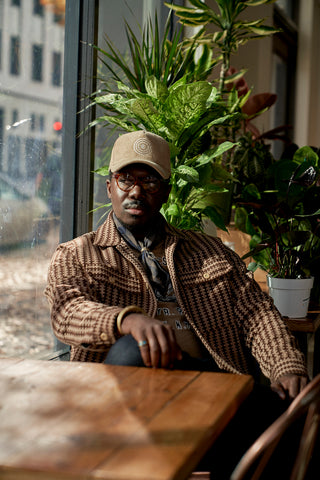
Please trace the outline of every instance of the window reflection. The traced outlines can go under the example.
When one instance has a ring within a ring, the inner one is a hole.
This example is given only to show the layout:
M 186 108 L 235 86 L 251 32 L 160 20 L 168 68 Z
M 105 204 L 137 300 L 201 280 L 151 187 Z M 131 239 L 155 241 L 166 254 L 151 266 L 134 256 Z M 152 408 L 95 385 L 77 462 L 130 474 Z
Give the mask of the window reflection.
M 22 2 L 10 0 L 0 0 L 1 19 L 0 34 L 0 86 L 1 90 L 0 103 L 0 355 L 13 356 L 40 356 L 53 348 L 53 338 L 50 325 L 49 307 L 42 293 L 45 287 L 48 264 L 59 240 L 61 193 L 62 74 L 64 37 L 64 3 L 44 0 Z M 55 3 L 59 3 L 59 10 L 56 9 Z

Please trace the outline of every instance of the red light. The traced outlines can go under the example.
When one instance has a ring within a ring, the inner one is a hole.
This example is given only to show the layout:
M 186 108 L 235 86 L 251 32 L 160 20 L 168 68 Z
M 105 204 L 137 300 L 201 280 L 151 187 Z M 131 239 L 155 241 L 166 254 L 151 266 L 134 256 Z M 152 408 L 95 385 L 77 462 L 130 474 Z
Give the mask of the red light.
M 59 121 L 57 121 L 53 123 L 53 128 L 55 131 L 59 131 L 62 130 L 62 123 Z

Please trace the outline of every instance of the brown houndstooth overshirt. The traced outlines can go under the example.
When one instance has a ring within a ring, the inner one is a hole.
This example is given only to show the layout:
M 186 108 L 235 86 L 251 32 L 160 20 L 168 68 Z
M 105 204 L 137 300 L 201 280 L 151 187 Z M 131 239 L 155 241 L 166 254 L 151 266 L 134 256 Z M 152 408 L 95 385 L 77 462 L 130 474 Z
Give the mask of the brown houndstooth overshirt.
M 230 373 L 252 373 L 252 353 L 265 376 L 274 381 L 285 374 L 307 375 L 304 358 L 268 295 L 263 292 L 247 270 L 245 265 L 234 252 L 224 246 L 220 240 L 200 233 L 182 231 L 167 225 L 165 254 L 177 301 L 193 328 L 220 368 Z M 64 343 L 71 345 L 71 360 L 103 362 L 109 348 L 118 338 L 116 319 L 119 312 L 128 305 L 136 305 L 144 309 L 151 317 L 156 315 L 157 301 L 144 270 L 134 253 L 117 231 L 110 214 L 105 223 L 94 232 L 87 233 L 58 247 L 52 259 L 48 274 L 48 283 L 45 293 L 51 306 L 52 325 L 55 335 Z

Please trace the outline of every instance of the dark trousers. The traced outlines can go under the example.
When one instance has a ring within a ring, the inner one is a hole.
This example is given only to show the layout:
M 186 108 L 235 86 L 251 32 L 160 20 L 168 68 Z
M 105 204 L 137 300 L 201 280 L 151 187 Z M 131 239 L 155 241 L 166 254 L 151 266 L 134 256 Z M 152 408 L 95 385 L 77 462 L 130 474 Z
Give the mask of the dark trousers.
M 213 446 L 204 456 L 196 470 L 211 471 L 211 479 L 227 480 L 243 454 L 255 440 L 288 406 L 289 402 L 283 400 L 267 386 L 255 383 L 253 391 L 240 407 L 237 413 Z M 139 348 L 134 338 L 129 334 L 120 338 L 111 348 L 104 363 L 108 364 L 144 367 Z M 289 435 L 282 441 L 284 445 L 274 464 L 275 473 L 269 473 L 264 478 L 272 478 L 284 480 L 289 479 L 290 455 L 295 454 L 294 445 L 298 437 L 294 435 Z M 185 370 L 220 371 L 214 360 L 193 358 L 184 352 L 182 361 L 177 361 L 174 368 Z
M 110 349 L 104 363 L 114 365 L 145 367 L 144 365 L 137 342 L 131 335 L 125 335 L 118 340 Z M 194 358 L 185 352 L 183 352 L 183 360 L 175 362 L 174 367 L 175 369 L 186 370 L 213 371 L 221 371 L 212 358 L 208 358 L 204 359 L 200 358 Z

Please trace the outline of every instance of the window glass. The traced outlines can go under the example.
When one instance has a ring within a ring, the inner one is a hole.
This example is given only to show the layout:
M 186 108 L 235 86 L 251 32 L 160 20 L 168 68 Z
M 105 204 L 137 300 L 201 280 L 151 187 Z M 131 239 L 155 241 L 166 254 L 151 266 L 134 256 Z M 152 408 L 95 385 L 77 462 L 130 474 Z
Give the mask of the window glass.
M 13 36 L 15 37 L 11 37 L 10 59 L 10 71 L 11 75 L 19 75 L 20 73 L 20 39 L 21 38 Z
M 60 86 L 61 84 L 61 53 L 59 52 L 53 52 L 53 56 L 52 73 L 52 85 L 56 86 Z
M 2 15 L 2 67 L 0 74 L 2 92 L 0 102 L 0 355 L 25 357 L 42 356 L 54 348 L 54 342 L 50 324 L 49 307 L 43 293 L 45 287 L 48 264 L 59 241 L 61 190 L 62 72 L 64 40 L 64 30 L 63 11 L 59 11 L 59 23 L 55 18 L 55 0 L 45 2 L 35 1 L 14 2 L 10 0 L 2 0 L 0 4 Z M 58 84 L 53 85 L 52 58 L 59 56 Z M 56 121 L 61 126 L 55 130 Z
M 33 3 L 33 13 L 36 15 L 43 16 L 44 13 L 43 6 L 41 3 L 41 0 L 34 0 Z M 53 1 L 51 2 L 46 2 L 49 3 L 57 3 Z
M 43 65 L 42 52 L 43 50 L 41 45 L 33 45 L 32 50 L 32 80 L 37 81 L 42 81 L 42 63 Z

